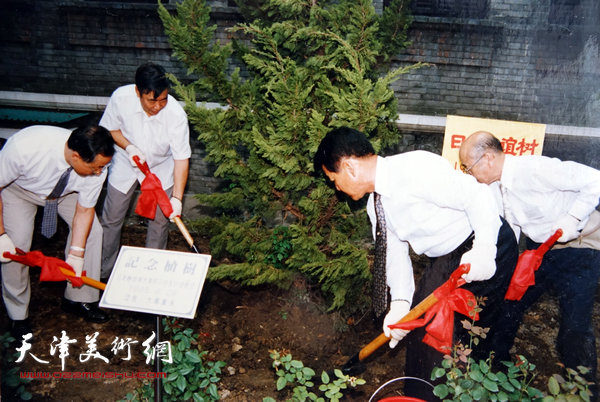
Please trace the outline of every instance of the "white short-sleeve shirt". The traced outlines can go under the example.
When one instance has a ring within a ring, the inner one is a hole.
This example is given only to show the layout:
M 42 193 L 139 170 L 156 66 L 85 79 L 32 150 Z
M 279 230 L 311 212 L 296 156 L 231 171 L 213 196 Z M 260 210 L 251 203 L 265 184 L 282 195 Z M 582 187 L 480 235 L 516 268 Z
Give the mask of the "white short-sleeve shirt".
M 28 127 L 19 131 L 10 137 L 0 152 L 0 187 L 5 187 L 12 183 L 39 196 L 43 201 L 50 194 L 63 173 L 70 166 L 65 159 L 65 145 L 72 131 L 58 127 L 41 125 Z M 100 175 L 81 176 L 73 170 L 70 174 L 68 183 L 62 195 L 77 192 L 79 204 L 87 209 L 95 206 L 107 173 L 103 171 Z
M 116 88 L 109 101 L 99 124 L 111 131 L 120 130 L 126 139 L 140 149 L 144 154 L 150 170 L 157 175 L 165 189 L 172 187 L 174 183 L 173 173 L 174 169 L 174 160 L 182 160 L 189 159 L 191 155 L 191 148 L 189 142 L 189 129 L 186 113 L 176 99 L 168 95 L 167 105 L 156 115 L 148 116 L 143 110 L 133 84 Z M 120 147 L 115 145 L 116 151 L 109 172 L 109 184 L 125 194 L 134 183 L 136 179 L 141 182 L 144 178 L 143 173 L 131 166 L 127 153 Z

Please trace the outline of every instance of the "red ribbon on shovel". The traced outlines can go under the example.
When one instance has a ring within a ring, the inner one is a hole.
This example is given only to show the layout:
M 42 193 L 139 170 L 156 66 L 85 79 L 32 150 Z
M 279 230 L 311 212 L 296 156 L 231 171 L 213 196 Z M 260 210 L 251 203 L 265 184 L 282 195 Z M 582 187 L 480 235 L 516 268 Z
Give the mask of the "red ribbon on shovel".
M 157 203 L 164 215 L 168 218 L 173 212 L 170 200 L 167 194 L 163 188 L 159 178 L 151 172 L 147 163 L 145 161 L 142 165 L 138 156 L 134 156 L 133 159 L 137 166 L 146 176 L 141 185 L 141 192 L 135 212 L 141 216 L 154 220 Z M 194 243 L 194 241 L 186 227 L 179 216 L 175 216 L 173 220 L 189 245 L 195 252 L 199 254 L 198 250 Z
M 505 300 L 520 300 L 530 286 L 535 285 L 535 273 L 541 265 L 544 255 L 562 235 L 563 231 L 559 228 L 553 235 L 535 250 L 526 250 L 519 256 L 510 284 L 505 295 Z
M 470 264 L 462 264 L 451 274 L 450 278 L 435 291 L 430 294 L 417 305 L 412 308 L 403 318 L 399 320 L 396 324 L 405 323 L 417 319 L 440 301 L 437 296 L 441 296 L 465 283 L 461 276 L 469 272 L 470 268 Z M 385 335 L 385 333 L 382 333 L 374 339 L 346 362 L 342 368 L 342 372 L 347 373 L 355 372 L 363 361 L 380 347 L 388 342 L 390 338 Z
M 4 251 L 3 256 L 12 260 L 32 267 L 37 266 L 41 267 L 40 281 L 58 281 L 69 280 L 74 287 L 80 287 L 84 284 L 94 287 L 101 290 L 105 290 L 105 284 L 85 276 L 86 271 L 83 271 L 81 277 L 77 277 L 73 268 L 64 261 L 58 258 L 46 256 L 40 251 L 33 251 L 25 252 L 17 248 L 15 255 Z
M 162 187 L 162 183 L 158 177 L 150 171 L 149 167 L 146 162 L 140 163 L 140 158 L 134 155 L 134 160 L 140 169 L 145 175 L 145 177 L 141 184 L 141 193 L 136 206 L 135 212 L 141 216 L 151 219 L 155 218 L 156 209 L 157 203 L 163 213 L 167 218 L 172 214 L 173 210 L 168 196 Z
M 422 341 L 443 353 L 447 353 L 451 350 L 452 344 L 454 325 L 454 313 L 457 312 L 470 317 L 475 320 L 479 319 L 478 313 L 473 311 L 477 305 L 475 296 L 469 290 L 457 288 L 466 282 L 461 278 L 462 272 L 458 270 L 451 275 L 449 280 L 435 290 L 433 293 L 438 302 L 427 310 L 423 318 L 390 325 L 389 327 L 393 329 L 399 329 L 410 330 L 424 326 L 431 322 L 426 328 L 426 334 Z

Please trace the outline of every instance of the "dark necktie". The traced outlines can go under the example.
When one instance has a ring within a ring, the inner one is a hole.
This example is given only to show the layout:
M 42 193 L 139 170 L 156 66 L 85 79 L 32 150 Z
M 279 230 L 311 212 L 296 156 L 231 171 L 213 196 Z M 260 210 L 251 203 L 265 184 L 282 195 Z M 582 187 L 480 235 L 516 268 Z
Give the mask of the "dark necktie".
M 70 173 L 73 168 L 69 167 L 61 176 L 54 188 L 46 200 L 43 216 L 41 234 L 48 238 L 52 237 L 56 231 L 57 225 L 57 203 L 58 199 L 62 194 L 68 182 Z
M 379 193 L 374 193 L 374 199 L 376 218 L 376 230 L 375 251 L 373 273 L 373 304 L 375 315 L 378 317 L 384 313 L 387 309 L 388 301 L 388 294 L 386 280 L 386 260 L 387 256 L 386 249 L 387 235 L 385 217 Z

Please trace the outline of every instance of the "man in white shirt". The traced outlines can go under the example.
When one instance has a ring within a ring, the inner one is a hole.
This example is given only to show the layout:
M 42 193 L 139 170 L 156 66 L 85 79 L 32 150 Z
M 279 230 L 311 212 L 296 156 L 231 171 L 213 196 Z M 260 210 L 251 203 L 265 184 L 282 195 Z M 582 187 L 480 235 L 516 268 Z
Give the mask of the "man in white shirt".
M 135 190 L 144 179 L 144 175 L 139 169 L 133 159 L 136 156 L 147 163 L 152 173 L 157 175 L 170 198 L 173 209 L 172 215 L 166 218 L 158 208 L 154 220 L 149 220 L 145 247 L 162 249 L 166 248 L 168 233 L 168 220 L 180 215 L 182 211 L 182 201 L 187 180 L 191 150 L 189 142 L 189 129 L 186 113 L 176 100 L 168 94 L 170 85 L 162 66 L 147 62 L 136 70 L 135 83 L 117 88 L 112 95 L 99 124 L 110 130 L 117 146 L 115 156 L 109 172 L 107 192 L 102 211 L 101 220 L 104 231 L 102 257 L 102 278 L 108 278 L 116 260 L 120 244 L 121 230 Z
M 600 171 L 578 163 L 540 156 L 514 156 L 504 154 L 500 141 L 489 132 L 481 131 L 472 134 L 461 144 L 460 157 L 463 167 L 480 182 L 486 184 L 499 183 L 502 195 L 504 215 L 515 231 L 517 237 L 522 233 L 526 236 L 528 249 L 536 248 L 559 228 L 563 230 L 563 236 L 557 240 L 561 244 L 547 252 L 540 267 L 535 275 L 536 284 L 528 290 L 519 302 L 506 302 L 503 328 L 507 339 L 512 343 L 520 324 L 523 314 L 545 292 L 551 289 L 556 290 L 559 300 L 561 316 L 557 347 L 562 362 L 568 367 L 584 366 L 591 368 L 590 379 L 594 380 L 597 366 L 594 330 L 592 323 L 592 312 L 600 271 L 600 213 L 596 210 L 600 195 Z M 498 356 L 505 359 L 509 356 Z
M 449 278 L 450 274 L 462 263 L 471 263 L 471 270 L 464 278 L 468 283 L 465 287 L 476 295 L 488 298 L 481 314 L 480 326 L 491 327 L 490 336 L 494 330 L 494 306 L 503 296 L 511 277 L 518 253 L 517 245 L 511 229 L 498 215 L 498 209 L 490 190 L 473 179 L 454 170 L 449 162 L 438 155 L 423 151 L 409 152 L 388 157 L 377 156 L 367 137 L 357 130 L 344 127 L 331 130 L 322 141 L 315 155 L 315 172 L 322 170 L 338 189 L 357 201 L 369 193 L 367 211 L 374 229 L 376 225 L 373 194 L 379 194 L 385 214 L 387 233 L 386 277 L 391 297 L 390 309 L 383 322 L 384 333 L 391 338 L 390 346 L 394 347 L 409 331 L 390 330 L 388 326 L 397 322 L 413 307 Z M 423 329 L 416 329 L 408 336 L 406 375 L 429 379 L 433 368 L 441 363 L 442 354 L 422 343 Z M 415 291 L 412 266 L 409 254 L 409 246 L 418 254 L 426 254 L 430 260 Z M 408 395 L 429 400 L 433 398 L 430 389 L 413 389 Z M 455 323 L 455 336 L 464 343 L 469 340 L 461 324 Z M 490 349 L 502 346 L 494 344 L 480 347 L 480 352 L 486 356 Z
M 66 261 L 80 275 L 84 269 L 87 276 L 97 280 L 100 276 L 100 268 L 102 229 L 95 213 L 95 206 L 106 176 L 106 168 L 114 153 L 114 141 L 105 128 L 95 125 L 76 129 L 72 132 L 63 128 L 48 126 L 34 126 L 26 128 L 11 136 L 0 153 L 0 260 L 2 267 L 2 294 L 11 323 L 11 330 L 17 339 L 32 330 L 28 318 L 31 287 L 28 267 L 3 257 L 5 251 L 15 253 L 15 247 L 29 252 L 32 239 L 34 220 L 38 206 L 44 206 L 47 198 L 63 174 L 69 175 L 68 183 L 57 200 L 58 213 L 67 223 L 70 229 L 65 251 Z M 109 316 L 96 306 L 100 291 L 88 286 L 73 288 L 69 282 L 66 287 L 62 306 L 66 311 L 79 315 L 91 322 L 105 322 Z

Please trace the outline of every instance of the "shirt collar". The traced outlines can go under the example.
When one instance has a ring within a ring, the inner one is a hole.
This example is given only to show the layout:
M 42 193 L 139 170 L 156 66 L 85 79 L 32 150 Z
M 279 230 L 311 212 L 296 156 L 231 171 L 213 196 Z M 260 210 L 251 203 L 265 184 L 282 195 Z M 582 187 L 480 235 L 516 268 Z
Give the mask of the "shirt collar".
M 509 154 L 505 154 L 505 157 L 502 169 L 502 172 L 500 181 L 502 185 L 506 187 L 506 186 L 510 187 L 510 185 L 515 177 L 514 164 L 513 164 L 515 156 Z
M 375 175 L 375 182 L 374 191 L 384 197 L 388 197 L 391 196 L 391 187 L 389 184 L 390 179 L 387 167 L 389 162 L 383 157 L 377 155 L 377 161 Z

